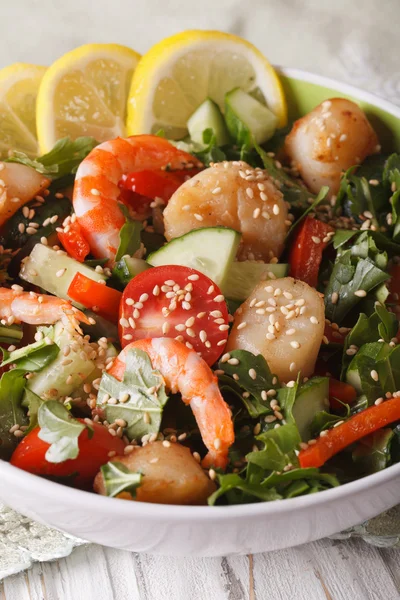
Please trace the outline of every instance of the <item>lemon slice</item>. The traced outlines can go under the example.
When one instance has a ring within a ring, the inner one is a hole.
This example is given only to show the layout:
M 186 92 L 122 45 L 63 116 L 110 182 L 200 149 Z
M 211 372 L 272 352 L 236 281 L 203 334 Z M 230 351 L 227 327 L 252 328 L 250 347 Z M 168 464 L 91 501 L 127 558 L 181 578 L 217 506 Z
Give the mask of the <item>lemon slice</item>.
M 32 158 L 38 154 L 38 144 L 36 134 L 36 124 L 35 111 L 37 94 L 41 80 L 46 70 L 45 67 L 21 63 L 16 63 L 0 70 L 0 159 L 7 157 L 9 150 L 17 150 L 23 152 Z
M 127 47 L 115 44 L 87 44 L 67 53 L 52 64 L 47 71 L 40 86 L 37 102 L 37 126 L 40 149 L 42 153 L 48 152 L 59 139 L 69 135 L 73 140 L 82 135 L 93 137 L 100 142 L 125 134 L 126 103 L 132 75 L 140 58 L 139 54 Z
M 127 130 L 130 135 L 142 133 L 155 133 L 162 128 L 169 139 L 182 139 L 187 133 L 186 123 L 195 110 L 207 98 L 211 98 L 223 111 L 225 94 L 237 87 L 250 94 L 263 103 L 277 116 L 280 127 L 287 123 L 287 108 L 281 84 L 276 72 L 264 56 L 250 43 L 236 36 L 216 31 L 187 31 L 165 39 L 151 48 L 141 60 L 135 72 L 132 82 L 128 104 Z

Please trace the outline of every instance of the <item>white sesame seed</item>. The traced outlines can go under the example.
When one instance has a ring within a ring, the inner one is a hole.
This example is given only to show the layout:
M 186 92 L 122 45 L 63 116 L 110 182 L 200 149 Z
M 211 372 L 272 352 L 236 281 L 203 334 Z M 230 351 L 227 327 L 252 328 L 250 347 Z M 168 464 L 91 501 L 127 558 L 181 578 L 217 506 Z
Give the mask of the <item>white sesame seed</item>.
M 254 368 L 251 368 L 248 373 L 251 378 L 251 379 L 255 380 L 257 378 L 257 374 Z
M 317 324 L 319 323 L 318 319 L 314 316 L 311 316 L 310 319 L 309 319 L 312 324 Z
M 96 196 L 100 196 L 100 191 L 94 188 L 91 189 L 91 194 Z
M 212 190 L 212 194 L 219 194 L 221 191 L 221 187 L 217 187 Z
M 286 331 L 286 335 L 289 335 L 290 336 L 296 333 L 296 329 L 295 328 L 291 328 Z
M 291 347 L 295 349 L 299 349 L 300 347 L 300 343 L 297 341 L 291 341 L 290 343 Z
M 140 296 L 139 301 L 142 303 L 148 300 L 149 297 L 147 293 L 145 293 Z
M 384 400 L 381 396 L 380 398 L 376 399 L 374 403 L 377 407 L 378 406 L 384 402 Z
M 339 296 L 337 292 L 333 292 L 331 296 L 331 302 L 332 304 L 336 304 L 338 302 Z
M 247 196 L 251 199 L 254 197 L 254 193 L 252 188 L 248 187 L 247 189 L 246 187 L 246 192 Z
M 128 306 L 132 306 L 134 304 L 134 300 L 131 298 L 127 298 L 125 301 Z
M 273 207 L 273 214 L 275 215 L 279 215 L 280 211 L 280 209 L 278 205 L 279 204 L 274 204 Z
M 240 323 L 237 327 L 238 330 L 244 329 L 246 327 L 247 323 L 247 322 L 244 321 Z
M 225 300 L 223 295 L 221 294 L 214 297 L 214 301 L 218 303 L 223 302 Z
M 56 277 L 58 277 L 58 278 L 63 276 L 66 270 L 66 268 L 65 268 L 58 270 L 56 273 Z
M 188 280 L 193 281 L 197 281 L 199 279 L 199 275 L 195 274 L 193 274 L 188 276 Z
M 227 360 L 228 364 L 233 365 L 231 366 L 236 366 L 238 365 L 240 361 L 236 358 L 230 358 L 228 359 Z M 224 361 L 220 360 L 222 361 L 220 362 L 226 362 Z
M 221 440 L 219 438 L 215 438 L 214 443 L 214 447 L 216 450 L 220 449 L 221 445 Z
M 221 357 L 220 362 L 223 363 L 228 362 L 229 358 L 230 360 L 230 354 L 228 353 L 226 353 Z
M 311 236 L 312 241 L 316 244 L 320 244 L 321 243 L 321 239 L 319 237 L 315 236 Z
M 354 292 L 354 296 L 355 295 L 358 297 L 365 297 L 367 294 L 368 293 L 364 290 L 358 290 Z
M 377 382 L 379 380 L 379 376 L 377 371 L 375 370 L 371 370 L 370 375 L 373 380 Z
M 195 219 L 199 221 L 203 221 L 203 218 L 200 214 L 196 213 L 194 215 Z
M 253 214 L 253 218 L 255 219 L 259 217 L 260 216 L 261 210 L 260 208 L 256 208 L 255 210 L 254 208 Z

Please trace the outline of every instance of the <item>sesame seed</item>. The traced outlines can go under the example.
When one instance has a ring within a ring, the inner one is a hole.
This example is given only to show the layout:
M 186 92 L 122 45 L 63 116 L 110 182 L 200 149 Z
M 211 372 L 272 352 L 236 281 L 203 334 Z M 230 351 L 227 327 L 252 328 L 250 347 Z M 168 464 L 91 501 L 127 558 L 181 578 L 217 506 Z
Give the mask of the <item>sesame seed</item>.
M 364 290 L 358 290 L 354 292 L 354 296 L 355 294 L 356 296 L 361 298 L 366 296 L 367 294 L 368 293 Z
M 217 187 L 212 190 L 212 194 L 219 194 L 221 191 L 221 187 Z
M 225 363 L 229 361 L 230 357 L 230 354 L 229 353 L 225 353 L 224 356 L 223 354 L 220 360 L 221 363 Z
M 91 194 L 96 196 L 100 196 L 100 191 L 94 188 L 91 189 Z
M 339 296 L 337 292 L 333 292 L 331 296 L 331 302 L 332 304 L 336 304 L 338 302 Z
M 248 373 L 251 378 L 251 379 L 255 380 L 257 378 L 257 374 L 254 368 L 251 368 Z
M 327 345 L 329 344 L 329 340 L 328 340 L 327 336 L 324 335 L 322 338 L 323 343 Z
M 145 293 L 140 296 L 139 301 L 143 303 L 143 302 L 147 301 L 149 297 L 147 293 Z
M 317 324 L 319 323 L 318 319 L 314 316 L 311 316 L 310 319 L 309 319 L 312 324 Z
M 381 397 L 377 399 L 376 399 L 374 403 L 377 407 L 378 406 L 383 403 L 384 399 Z
M 236 358 L 231 358 L 227 359 L 228 364 L 235 366 L 237 366 L 238 365 L 240 361 Z M 226 362 L 222 360 L 221 358 L 221 362 Z M 224 356 L 226 356 L 225 354 Z M 229 354 L 228 356 L 230 356 Z
M 333 425 L 334 428 L 339 426 L 343 424 L 344 422 L 344 420 L 341 420 L 339 421 Z M 310 444 L 310 441 L 309 442 Z
M 249 198 L 252 199 L 254 197 L 254 193 L 252 188 L 248 187 L 246 189 L 246 193 Z
M 297 341 L 291 341 L 290 343 L 291 347 L 295 349 L 299 349 L 300 347 L 300 343 Z
M 373 380 L 377 382 L 379 380 L 379 376 L 377 371 L 375 370 L 371 370 L 370 375 Z
M 66 270 L 66 268 L 65 268 L 58 270 L 56 273 L 56 277 L 58 277 L 58 278 L 63 276 Z
M 221 440 L 219 438 L 215 438 L 214 443 L 214 447 L 216 450 L 220 449 L 221 445 Z
M 221 294 L 214 297 L 214 301 L 218 303 L 223 302 L 225 300 L 223 295 Z
M 196 213 L 194 215 L 195 219 L 199 221 L 203 221 L 203 218 L 200 214 Z
M 255 210 L 254 208 L 253 214 L 253 218 L 255 219 L 259 217 L 260 216 L 261 210 L 260 208 L 256 208 Z
M 297 363 L 294 362 L 290 363 L 289 371 L 290 370 L 292 372 L 296 370 L 296 364 Z
M 244 329 L 246 327 L 247 323 L 248 322 L 243 321 L 245 322 L 241 322 L 237 327 L 238 330 Z
M 217 342 L 217 346 L 222 346 L 226 345 L 226 339 L 223 339 Z M 211 347 L 211 343 L 208 341 L 206 341 L 205 344 L 206 347 L 209 348 Z
M 370 179 L 368 183 L 373 186 L 378 186 L 379 184 L 379 180 L 375 179 Z
M 199 279 L 199 275 L 195 274 L 188 276 L 188 280 L 193 281 L 197 281 Z
M 274 204 L 273 207 L 273 214 L 275 215 L 279 215 L 280 211 L 280 209 L 278 205 L 279 204 Z
M 24 233 L 25 231 L 25 225 L 23 223 L 19 223 L 18 225 L 18 229 L 20 233 Z
M 321 239 L 319 237 L 315 236 L 311 236 L 312 241 L 316 244 L 320 244 L 321 243 Z

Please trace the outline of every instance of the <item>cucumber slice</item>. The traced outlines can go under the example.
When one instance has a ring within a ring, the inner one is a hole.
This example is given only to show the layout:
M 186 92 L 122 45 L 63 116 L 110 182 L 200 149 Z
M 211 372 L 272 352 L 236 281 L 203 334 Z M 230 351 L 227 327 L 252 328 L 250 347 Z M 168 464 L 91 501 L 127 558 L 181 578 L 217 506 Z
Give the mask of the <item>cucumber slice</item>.
M 42 370 L 34 375 L 28 380 L 27 387 L 29 389 L 41 398 L 46 400 L 59 398 L 63 396 L 70 396 L 95 369 L 95 365 L 94 361 L 84 357 L 86 348 L 90 348 L 89 343 L 77 334 L 75 336 L 65 329 L 62 323 L 59 322 L 54 325 L 54 343 L 58 345 L 61 350 L 55 360 Z M 67 345 L 71 348 L 67 358 L 70 362 L 66 364 L 66 358 L 62 351 Z M 75 338 L 78 344 L 71 344 Z
M 42 244 L 36 244 L 21 269 L 20 274 L 21 279 L 41 288 L 47 292 L 55 295 L 62 299 L 71 300 L 68 296 L 67 292 L 74 276 L 78 272 L 95 281 L 103 281 L 107 278 L 104 275 L 66 255 L 59 254 L 51 248 Z M 84 308 L 79 304 L 73 301 L 73 304 L 79 308 Z
M 248 132 L 250 132 L 254 140 L 257 144 L 262 144 L 272 137 L 278 125 L 278 119 L 267 107 L 259 102 L 239 88 L 237 88 L 225 94 L 225 119 L 229 132 L 238 144 L 244 144 L 248 142 Z
M 90 336 L 91 340 L 96 340 L 101 337 L 105 337 L 108 341 L 113 342 L 118 342 L 118 328 L 116 324 L 112 323 L 104 318 L 100 315 L 89 309 L 85 309 L 84 312 L 87 317 L 94 319 L 95 323 L 88 325 L 84 323 L 80 323 L 81 328 L 84 333 Z
M 306 442 L 312 437 L 311 432 L 311 425 L 316 413 L 326 410 L 329 406 L 329 378 L 325 377 L 314 377 L 302 385 L 293 407 L 292 412 L 302 440 Z
M 281 278 L 286 277 L 288 270 L 288 264 L 273 264 L 259 263 L 247 261 L 241 262 L 233 262 L 229 269 L 228 274 L 224 283 L 222 290 L 225 296 L 231 300 L 242 302 L 249 297 L 253 289 L 259 282 L 271 278 L 268 273 L 272 273 L 275 278 Z
M 193 268 L 205 274 L 220 287 L 223 283 L 236 255 L 242 234 L 232 229 L 219 227 L 194 230 L 180 237 L 174 239 L 157 251 L 147 256 L 147 262 L 153 266 L 172 265 L 180 265 Z
M 207 129 L 212 129 L 216 138 L 217 146 L 222 146 L 228 144 L 230 141 L 230 137 L 222 114 L 217 104 L 210 99 L 208 97 L 196 110 L 187 121 L 187 127 L 192 141 L 199 144 L 203 144 L 203 132 Z
M 103 370 L 96 366 L 95 368 L 80 386 L 74 391 L 69 395 L 73 398 L 81 398 L 85 403 L 89 395 L 84 388 L 86 384 L 91 384 L 97 379 L 102 378 Z M 110 357 L 114 358 L 118 356 L 119 352 L 115 346 L 111 343 L 109 343 L 105 352 L 104 361 Z M 75 402 L 73 406 L 76 406 Z
M 120 283 L 125 287 L 134 276 L 152 267 L 145 260 L 128 256 L 126 255 L 121 258 L 115 266 L 113 270 L 113 276 L 117 278 Z

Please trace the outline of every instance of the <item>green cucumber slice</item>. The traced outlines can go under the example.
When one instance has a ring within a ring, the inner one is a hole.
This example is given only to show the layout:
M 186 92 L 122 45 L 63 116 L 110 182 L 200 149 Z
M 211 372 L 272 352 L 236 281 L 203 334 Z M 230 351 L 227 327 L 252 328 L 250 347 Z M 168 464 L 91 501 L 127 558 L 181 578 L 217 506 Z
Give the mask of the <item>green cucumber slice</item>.
M 194 230 L 180 237 L 174 239 L 157 251 L 147 256 L 147 261 L 151 266 L 180 265 L 193 268 L 205 274 L 219 286 L 223 286 L 224 281 L 235 258 L 241 238 L 241 234 L 232 229 L 220 227 L 213 227 Z
M 278 118 L 265 106 L 239 88 L 237 88 L 225 94 L 225 119 L 229 132 L 238 144 L 243 144 L 248 143 L 248 133 L 250 133 L 257 144 L 262 144 L 272 137 L 278 125 Z
M 129 255 L 125 255 L 119 260 L 113 269 L 113 276 L 117 278 L 120 283 L 125 287 L 133 277 L 146 270 L 152 267 L 145 260 L 128 256 Z
M 216 142 L 219 147 L 228 144 L 230 141 L 230 137 L 222 114 L 217 104 L 210 99 L 208 97 L 196 110 L 187 121 L 187 127 L 192 141 L 199 144 L 203 144 L 203 132 L 207 129 L 212 129 L 216 138 Z
M 293 406 L 292 413 L 299 431 L 302 440 L 306 442 L 312 437 L 311 432 L 311 425 L 314 418 L 317 413 L 322 411 L 326 411 L 329 406 L 329 378 L 325 377 L 314 377 L 301 386 L 299 393 Z
M 286 277 L 288 270 L 288 264 L 278 264 L 260 263 L 247 261 L 241 262 L 233 262 L 230 267 L 222 288 L 224 295 L 231 300 L 242 302 L 248 298 L 254 288 L 260 281 L 269 279 Z M 270 277 L 269 273 L 273 274 Z
M 47 292 L 55 295 L 62 299 L 71 300 L 68 296 L 67 291 L 76 273 L 80 273 L 97 282 L 107 279 L 104 275 L 66 255 L 60 254 L 51 248 L 42 244 L 36 244 L 21 268 L 20 275 L 21 279 L 26 281 L 41 288 Z M 84 308 L 79 304 L 73 301 L 73 304 L 79 308 Z

